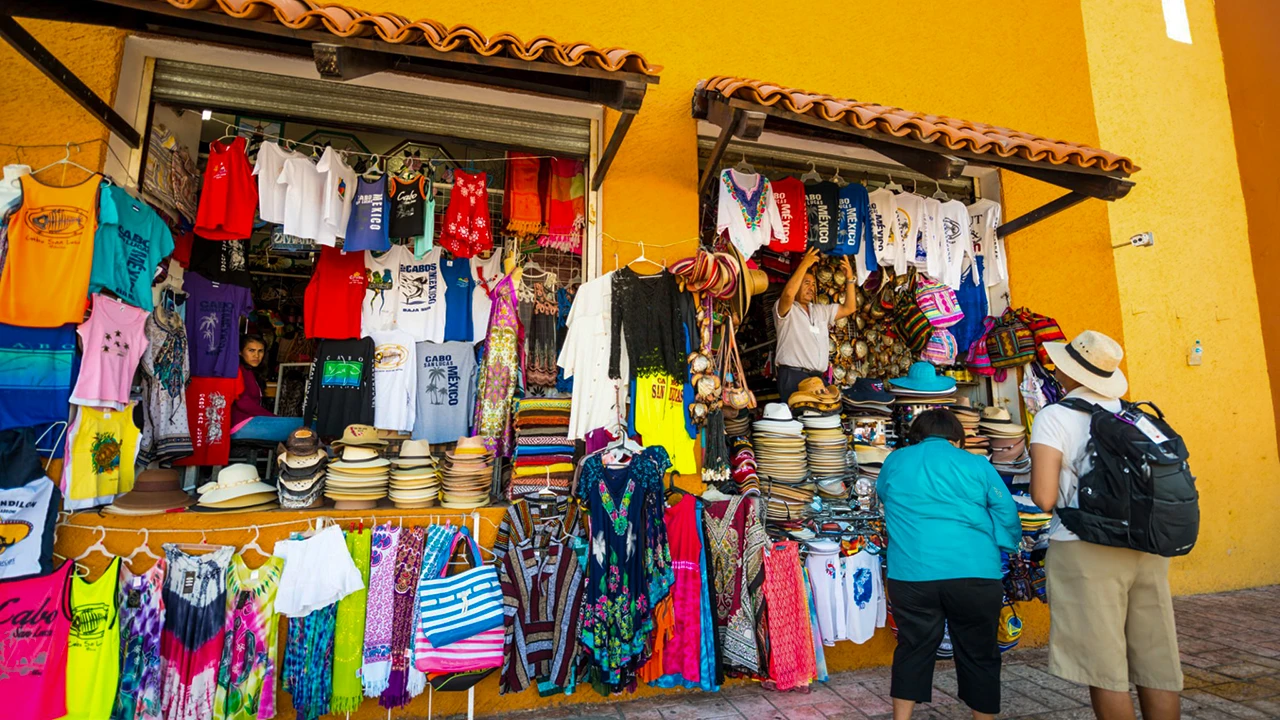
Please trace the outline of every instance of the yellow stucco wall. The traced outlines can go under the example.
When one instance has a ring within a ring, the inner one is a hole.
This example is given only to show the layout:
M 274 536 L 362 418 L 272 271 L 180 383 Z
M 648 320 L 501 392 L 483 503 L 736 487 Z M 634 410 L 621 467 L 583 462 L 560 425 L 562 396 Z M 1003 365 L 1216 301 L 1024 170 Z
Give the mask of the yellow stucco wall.
M 1280 563 L 1274 550 L 1280 543 L 1280 527 L 1273 518 L 1280 501 L 1273 407 L 1251 262 L 1249 234 L 1212 0 L 1187 0 L 1193 45 L 1168 40 L 1159 4 L 1142 0 L 1083 0 L 1083 8 L 1097 124 L 1102 145 L 1133 154 L 1143 167 L 1131 196 L 1108 207 L 1113 243 L 1123 242 L 1135 232 L 1154 231 L 1155 247 L 1115 252 L 1132 398 L 1156 401 L 1187 440 L 1201 493 L 1202 527 L 1199 544 L 1188 557 L 1173 562 L 1172 581 L 1175 592 L 1191 593 L 1280 582 Z M 1205 345 L 1203 366 L 1188 367 L 1186 354 L 1197 338 Z

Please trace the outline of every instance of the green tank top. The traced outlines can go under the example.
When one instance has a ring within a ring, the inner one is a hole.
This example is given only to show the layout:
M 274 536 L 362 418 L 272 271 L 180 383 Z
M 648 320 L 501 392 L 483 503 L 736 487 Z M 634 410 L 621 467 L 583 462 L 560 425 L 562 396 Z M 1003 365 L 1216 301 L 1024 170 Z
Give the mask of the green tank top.
M 117 598 L 120 558 L 113 559 L 102 576 L 91 583 L 78 577 L 73 578 L 71 592 L 71 623 L 67 661 L 67 720 L 99 720 L 110 717 L 115 699 L 119 679 L 120 645 Z

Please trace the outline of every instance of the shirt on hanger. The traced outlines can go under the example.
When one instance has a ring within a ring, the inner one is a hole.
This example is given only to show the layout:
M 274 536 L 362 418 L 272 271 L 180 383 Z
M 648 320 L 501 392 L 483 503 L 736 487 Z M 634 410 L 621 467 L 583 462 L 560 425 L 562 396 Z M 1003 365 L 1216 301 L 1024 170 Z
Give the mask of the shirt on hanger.
M 50 555 L 52 550 L 51 540 L 46 542 L 53 532 L 53 518 L 57 515 L 50 516 L 51 503 L 56 509 L 55 483 L 43 475 L 21 486 L 0 489 L 0 526 L 10 529 L 4 540 L 8 543 L 0 560 L 0 579 L 8 580 L 48 572 L 51 557 L 46 557 L 45 548 L 47 544 Z
M 416 259 L 402 246 L 395 246 L 402 248 L 399 270 L 397 325 L 411 335 L 417 341 L 443 342 L 447 320 L 445 279 L 441 268 L 442 248 L 435 248 L 420 259 Z
M 311 366 L 303 412 L 304 422 L 316 421 L 316 432 L 325 437 L 336 437 L 342 434 L 347 425 L 356 424 L 373 425 L 375 420 L 373 370 L 374 344 L 372 339 L 367 337 L 356 340 L 326 340 L 321 342 Z
M 915 261 L 915 267 L 935 279 L 940 279 L 941 271 L 941 254 L 940 250 L 941 242 L 941 203 L 937 198 L 924 197 L 920 229 L 917 235 L 917 249 Z
M 74 563 L 65 563 L 55 573 L 0 585 L 0 601 L 6 609 L 6 620 L 0 628 L 0 657 L 8 658 L 12 666 L 25 668 L 22 672 L 9 672 L 3 681 L 6 713 L 13 717 L 34 720 L 54 720 L 66 716 L 67 652 L 71 621 L 69 585 L 74 567 Z
M 78 408 L 75 418 L 68 427 L 61 489 L 64 495 L 64 510 L 80 510 L 111 503 L 117 495 L 130 491 L 133 486 L 140 431 L 133 421 L 134 403 L 119 411 L 83 406 Z
M 769 249 L 780 252 L 803 252 L 807 246 L 809 230 L 805 184 L 795 177 L 785 177 L 772 183 L 773 194 L 781 223 L 781 237 L 772 239 L 768 245 Z
M 373 332 L 370 336 L 374 344 L 373 378 L 374 382 L 375 413 L 374 428 L 402 432 L 410 432 L 414 428 L 416 411 L 416 347 L 413 338 L 405 331 L 397 329 Z
M 857 644 L 865 643 L 873 637 L 875 629 L 885 627 L 887 611 L 881 560 L 880 556 L 865 551 L 843 558 L 845 593 L 844 602 L 848 639 Z
M 187 387 L 186 394 L 188 421 L 193 451 L 189 457 L 176 461 L 177 465 L 200 465 L 223 466 L 228 464 L 231 429 L 231 408 L 236 398 L 243 394 L 243 384 L 238 372 L 232 377 L 192 377 Z
M 341 154 L 331 147 L 326 147 L 316 165 L 316 169 L 324 180 L 322 199 L 322 220 L 324 234 L 344 238 L 349 219 L 356 182 L 356 173 L 344 160 Z M 318 242 L 323 242 L 322 238 L 317 238 Z
M 996 229 L 1002 224 L 1002 210 L 1000 205 L 993 200 L 981 198 L 967 208 L 970 219 L 970 236 L 975 254 L 981 254 L 986 260 L 986 279 L 988 287 L 993 287 L 1009 279 L 1004 239 L 997 237 Z
M 686 428 L 683 384 L 668 375 L 660 374 L 634 378 L 635 429 L 642 436 L 645 447 L 660 446 L 667 451 L 676 472 L 683 474 L 694 474 L 698 472 L 694 450 L 697 440 L 690 438 Z
M 808 247 L 816 248 L 825 254 L 831 253 L 836 245 L 838 233 L 838 224 L 839 186 L 829 180 L 805 184 L 807 209 L 809 224 Z
M 630 386 L 628 353 L 621 353 L 619 379 L 609 378 L 609 364 L 611 349 L 612 285 L 613 276 L 612 272 L 580 285 L 567 320 L 566 336 L 557 363 L 564 371 L 565 377 L 573 380 L 572 400 L 568 438 L 574 440 L 584 438 L 594 430 L 602 428 L 612 432 L 620 428 Z
M 306 159 L 305 157 L 274 142 L 263 142 L 258 149 L 252 173 L 257 179 L 259 197 L 258 212 L 263 221 L 277 224 L 285 222 L 288 187 L 278 181 L 284 169 L 286 161 L 292 158 Z
M 67 719 L 109 718 L 114 705 L 120 678 L 120 650 L 121 634 L 117 626 L 119 608 L 117 597 L 121 559 L 115 556 L 101 576 L 92 582 L 73 576 L 70 596 L 72 623 L 68 640 L 67 675 L 69 683 L 67 689 Z
M 485 339 L 488 333 L 489 316 L 492 308 L 491 292 L 502 276 L 502 254 L 496 251 L 490 258 L 485 259 L 477 255 L 470 259 L 472 278 L 474 282 L 471 299 L 471 313 L 473 329 L 471 341 L 477 342 Z
M 204 173 L 195 225 L 196 235 L 213 240 L 247 239 L 251 234 L 258 201 L 258 195 L 247 156 L 245 137 L 237 136 L 228 143 L 219 140 L 211 143 L 208 161 Z
M 68 324 L 53 328 L 30 328 L 0 324 L 0 367 L 6 368 L 6 372 L 0 373 L 0 430 L 18 427 L 29 427 L 67 421 L 69 400 L 76 368 L 76 325 Z
M 390 200 L 390 208 L 389 231 L 392 238 L 416 238 L 426 234 L 427 210 L 427 198 L 432 194 L 424 175 L 420 175 L 408 181 L 392 176 L 387 189 Z M 433 212 L 434 200 L 431 204 Z
M 476 355 L 473 345 L 463 342 L 438 343 L 422 342 L 416 345 L 416 416 L 411 437 L 434 443 L 452 442 L 470 434 L 471 415 L 474 408 Z
M 350 217 L 345 233 L 344 251 L 351 252 L 362 250 L 385 252 L 390 248 L 388 217 L 389 205 L 387 197 L 387 176 L 383 175 L 371 182 L 362 178 L 358 179 Z
M 867 194 L 870 210 L 872 239 L 874 243 L 876 260 L 882 266 L 895 266 L 898 259 L 897 214 L 896 195 L 890 190 L 881 188 Z
M 368 335 L 374 331 L 394 329 L 397 325 L 397 316 L 400 297 L 400 268 L 408 251 L 404 246 L 394 244 L 388 252 L 380 254 L 364 251 L 366 271 L 368 278 L 362 312 L 362 335 Z
M 955 290 L 959 290 L 966 256 L 973 257 L 972 245 L 968 238 L 969 216 L 967 207 L 959 200 L 950 200 L 941 204 L 939 211 L 939 236 L 937 246 L 939 250 L 939 279 Z
M 148 312 L 154 309 L 151 287 L 159 262 L 174 251 L 173 236 L 167 225 L 152 208 L 116 185 L 104 185 L 101 189 L 101 202 L 114 204 L 114 222 L 101 221 L 95 236 L 93 258 L 89 289 L 91 293 L 105 289 L 114 293 L 123 300 Z
M 903 192 L 895 196 L 896 217 L 895 234 L 898 240 L 898 246 L 894 264 L 895 272 L 902 274 L 915 262 L 917 255 L 917 237 L 923 212 L 923 198 L 917 195 Z
M 327 229 L 323 220 L 325 179 L 310 158 L 300 155 L 286 159 L 276 182 L 286 188 L 282 222 L 284 234 L 314 240 L 323 245 L 336 246 L 336 235 Z
M 472 305 L 471 301 L 474 285 L 470 260 L 461 258 L 446 258 L 441 260 L 440 267 L 446 290 L 445 295 L 446 322 L 444 337 L 445 342 L 456 341 L 473 341 Z
M 750 257 L 762 246 L 774 240 L 781 241 L 785 240 L 782 222 L 770 182 L 763 175 L 742 173 L 732 169 L 726 169 L 720 173 L 719 183 L 717 233 L 727 233 L 730 240 L 745 257 Z
M 248 288 L 237 285 L 211 282 L 195 272 L 188 272 L 184 278 L 184 288 L 188 295 L 186 324 L 192 376 L 229 378 L 238 376 L 239 324 L 253 309 L 253 299 Z
M 304 329 L 306 337 L 325 339 L 351 339 L 361 337 L 362 311 L 368 279 L 365 263 L 365 252 L 345 253 L 335 247 L 322 247 L 322 250 L 304 295 Z
M 248 288 L 251 284 L 251 277 L 246 265 L 246 240 L 232 240 L 220 241 L 208 240 L 197 236 L 192 241 L 188 269 L 213 282 L 239 285 Z
M 839 189 L 838 202 L 838 216 L 836 242 L 831 254 L 838 255 L 858 255 L 867 244 L 870 234 L 868 193 L 865 187 L 859 183 L 851 183 Z
M 85 349 L 78 380 L 70 399 L 70 403 L 121 410 L 129 403 L 131 384 L 139 362 L 148 345 L 144 330 L 148 312 L 100 294 L 93 294 L 92 299 L 92 315 L 76 329 Z

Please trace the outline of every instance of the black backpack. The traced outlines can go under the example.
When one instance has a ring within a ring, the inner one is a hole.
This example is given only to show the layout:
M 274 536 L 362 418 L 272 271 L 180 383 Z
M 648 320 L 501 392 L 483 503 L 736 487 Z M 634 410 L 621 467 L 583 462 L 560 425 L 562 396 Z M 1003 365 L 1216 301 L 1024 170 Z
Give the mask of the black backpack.
M 1090 415 L 1091 436 L 1087 448 L 1093 462 L 1092 468 L 1079 478 L 1078 508 L 1060 508 L 1056 511 L 1066 528 L 1086 541 L 1109 546 L 1126 547 L 1167 557 L 1186 555 L 1195 545 L 1199 527 L 1198 492 L 1187 462 L 1188 453 L 1182 438 L 1166 423 L 1160 410 L 1151 402 L 1122 403 L 1121 412 L 1115 413 L 1078 398 L 1066 398 L 1059 404 Z M 1145 404 L 1155 411 L 1154 416 L 1140 408 Z M 1154 434 L 1159 443 L 1141 428 Z

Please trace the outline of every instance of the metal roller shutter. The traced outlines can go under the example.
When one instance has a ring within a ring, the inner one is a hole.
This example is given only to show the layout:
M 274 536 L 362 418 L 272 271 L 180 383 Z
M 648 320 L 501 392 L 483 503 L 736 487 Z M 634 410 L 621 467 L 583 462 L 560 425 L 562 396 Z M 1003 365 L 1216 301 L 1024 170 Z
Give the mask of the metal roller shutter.
M 583 158 L 588 157 L 590 146 L 590 121 L 585 119 L 427 96 L 329 81 L 302 79 L 242 70 L 158 59 L 155 66 L 152 100 L 198 109 L 232 110 L 297 121 L 313 121 L 359 129 L 396 131 L 440 138 L 455 138 L 518 148 L 540 150 Z

